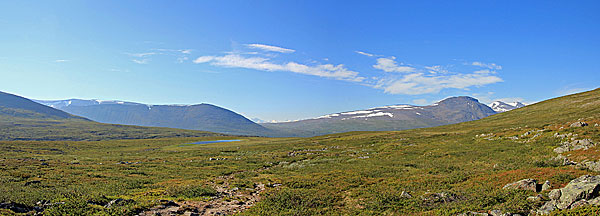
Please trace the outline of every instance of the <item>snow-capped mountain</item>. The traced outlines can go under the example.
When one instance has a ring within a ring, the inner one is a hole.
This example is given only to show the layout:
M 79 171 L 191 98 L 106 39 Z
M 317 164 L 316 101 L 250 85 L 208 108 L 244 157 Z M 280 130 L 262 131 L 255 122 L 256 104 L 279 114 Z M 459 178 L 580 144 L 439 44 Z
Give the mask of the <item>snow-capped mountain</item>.
M 525 106 L 526 105 L 520 102 L 514 102 L 508 103 L 500 101 L 495 101 L 489 105 L 493 110 L 499 113 L 509 111 L 515 109 L 520 108 Z
M 109 100 L 101 100 L 93 99 L 89 100 L 77 99 L 69 99 L 67 100 L 32 100 L 34 101 L 41 104 L 52 107 L 52 108 L 61 109 L 70 106 L 87 106 L 105 104 L 112 104 L 133 105 L 142 105 L 139 103 L 127 102 L 123 101 Z
M 272 131 L 256 123 L 251 121 L 243 116 L 227 109 L 208 104 L 182 105 L 153 105 L 114 100 L 95 100 L 70 99 L 66 100 L 34 100 L 38 103 L 75 115 L 84 117 L 97 122 L 115 124 L 160 127 L 165 127 L 197 130 L 240 135 L 271 135 Z
M 480 119 L 497 113 L 485 104 L 481 104 L 476 98 L 464 97 L 452 97 L 431 105 L 425 106 L 403 105 L 393 105 L 353 111 L 336 113 L 325 115 L 310 119 L 279 123 L 262 123 L 262 125 L 275 130 L 287 131 L 293 133 L 298 132 L 300 136 L 310 136 L 351 131 L 367 131 L 400 130 L 435 126 L 462 122 Z

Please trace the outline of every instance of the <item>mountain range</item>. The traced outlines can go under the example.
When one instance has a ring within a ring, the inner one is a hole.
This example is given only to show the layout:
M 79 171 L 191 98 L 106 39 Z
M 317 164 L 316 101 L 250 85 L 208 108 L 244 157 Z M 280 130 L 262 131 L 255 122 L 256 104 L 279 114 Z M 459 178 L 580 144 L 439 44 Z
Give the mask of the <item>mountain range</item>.
M 84 117 L 94 121 L 105 123 L 156 127 L 165 127 L 194 130 L 208 131 L 227 134 L 244 135 L 275 136 L 275 132 L 260 125 L 230 110 L 209 104 L 183 105 L 151 105 L 131 102 L 119 101 L 87 100 L 77 99 L 71 99 L 67 100 L 36 100 L 40 103 L 69 113 L 75 115 Z
M 17 119 L 47 119 L 92 124 L 104 123 L 108 124 L 129 125 L 152 127 L 161 127 L 194 130 L 236 135 L 267 136 L 277 137 L 292 136 L 313 136 L 352 131 L 387 131 L 429 127 L 475 120 L 524 106 L 522 103 L 506 103 L 499 101 L 490 104 L 491 108 L 474 98 L 465 96 L 447 98 L 434 104 L 426 106 L 419 106 L 403 104 L 378 107 L 367 109 L 335 113 L 309 119 L 288 122 L 270 123 L 253 121 L 228 109 L 209 104 L 183 105 L 151 105 L 132 102 L 113 100 L 89 100 L 79 99 L 57 100 L 31 100 L 2 92 L 0 96 L 0 119 L 5 119 L 4 123 Z
M 456 123 L 480 119 L 497 113 L 486 105 L 481 103 L 477 99 L 470 97 L 462 96 L 448 98 L 432 105 L 425 106 L 403 105 L 395 105 L 379 107 L 368 109 L 337 113 L 330 114 L 315 118 L 289 122 L 273 123 L 263 123 L 262 125 L 273 130 L 282 131 L 293 134 L 297 136 L 313 136 L 352 131 L 384 131 L 401 130 L 436 126 Z
M 220 134 L 210 132 L 185 130 L 168 128 L 145 127 L 98 123 L 83 117 L 78 116 L 38 103 L 26 98 L 4 92 L 0 92 L 0 140 L 89 140 L 122 139 L 157 138 L 166 137 L 190 137 L 213 136 L 220 136 Z

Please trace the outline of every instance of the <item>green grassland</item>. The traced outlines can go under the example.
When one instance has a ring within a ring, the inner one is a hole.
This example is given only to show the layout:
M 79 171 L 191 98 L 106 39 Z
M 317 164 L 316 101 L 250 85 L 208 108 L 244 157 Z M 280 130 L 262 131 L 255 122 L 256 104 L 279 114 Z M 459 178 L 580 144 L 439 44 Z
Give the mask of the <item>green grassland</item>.
M 501 189 L 505 184 L 525 178 L 533 178 L 541 181 L 550 180 L 556 188 L 583 174 L 599 174 L 590 171 L 551 162 L 550 158 L 556 156 L 553 150 L 561 141 L 554 137 L 554 133 L 575 133 L 584 138 L 600 141 L 600 127 L 592 126 L 600 121 L 600 89 L 550 100 L 476 121 L 438 127 L 389 132 L 354 132 L 307 138 L 217 137 L 199 137 L 79 141 L 0 141 L 0 202 L 14 202 L 34 207 L 38 201 L 61 202 L 66 204 L 51 206 L 44 211 L 44 215 L 134 215 L 157 204 L 158 200 L 214 200 L 216 186 L 226 184 L 251 192 L 257 184 L 282 184 L 278 187 L 267 187 L 261 194 L 261 200 L 249 209 L 239 214 L 246 215 L 453 215 L 464 212 L 499 209 L 516 213 L 526 213 L 542 204 L 525 200 L 535 192 Z M 596 148 L 571 153 L 574 160 L 597 159 L 599 155 Z M 585 207 L 556 213 L 560 215 L 583 215 L 598 211 L 598 207 Z M 196 140 L 242 139 L 238 142 L 197 145 L 186 144 Z M 131 199 L 131 201 L 113 208 L 106 208 L 100 204 L 117 198 Z M 570 128 L 569 124 L 576 121 L 586 121 L 589 127 Z M 484 139 L 477 135 L 491 133 L 495 139 Z M 528 131 L 537 131 L 538 135 L 522 135 Z M 0 214 L 14 214 L 7 210 L 0 210 Z M 401 196 L 403 191 L 409 193 L 411 197 Z

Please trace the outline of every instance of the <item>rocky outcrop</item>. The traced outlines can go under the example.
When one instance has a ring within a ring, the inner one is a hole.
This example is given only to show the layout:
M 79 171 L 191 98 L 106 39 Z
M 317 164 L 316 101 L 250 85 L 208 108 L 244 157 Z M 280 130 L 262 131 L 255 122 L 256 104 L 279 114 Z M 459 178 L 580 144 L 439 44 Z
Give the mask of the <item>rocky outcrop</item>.
M 569 182 L 564 188 L 552 190 L 548 195 L 550 201 L 546 202 L 541 208 L 537 210 L 537 214 L 548 214 L 557 209 L 570 209 L 585 205 L 600 205 L 600 199 L 599 195 L 600 189 L 600 176 L 596 176 L 584 175 Z
M 573 123 L 569 126 L 572 127 L 584 127 L 589 125 L 585 122 L 576 122 L 574 123 Z
M 538 192 L 538 185 L 536 180 L 534 179 L 524 179 L 511 183 L 507 184 L 502 188 L 505 189 L 514 189 L 529 190 L 534 192 Z
M 574 140 L 570 142 L 563 142 L 561 146 L 554 149 L 554 152 L 558 153 L 562 153 L 570 151 L 579 150 L 584 149 L 582 150 L 586 150 L 588 149 L 596 146 L 595 142 L 594 144 L 590 139 L 584 139 L 582 140 Z

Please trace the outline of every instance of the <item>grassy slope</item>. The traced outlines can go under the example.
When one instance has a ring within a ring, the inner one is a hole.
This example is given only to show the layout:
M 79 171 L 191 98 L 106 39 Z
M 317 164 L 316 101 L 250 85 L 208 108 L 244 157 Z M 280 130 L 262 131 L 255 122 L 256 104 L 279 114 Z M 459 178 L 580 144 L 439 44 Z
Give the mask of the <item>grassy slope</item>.
M 582 119 L 592 125 L 600 122 L 600 89 L 551 100 L 476 121 L 440 127 L 390 132 L 355 132 L 308 138 L 245 138 L 240 142 L 178 147 L 183 143 L 200 140 L 219 139 L 223 138 L 190 138 L 139 140 L 119 140 L 86 142 L 48 141 L 0 141 L 0 150 L 3 154 L 0 160 L 0 202 L 12 201 L 31 205 L 40 200 L 64 201 L 68 203 L 47 212 L 101 212 L 118 215 L 133 214 L 138 209 L 152 206 L 153 200 L 164 199 L 198 200 L 211 198 L 198 194 L 192 197 L 172 192 L 176 188 L 187 185 L 209 188 L 222 183 L 217 176 L 232 175 L 231 185 L 242 188 L 252 188 L 253 183 L 282 183 L 281 187 L 267 189 L 261 202 L 242 214 L 253 215 L 358 214 L 451 215 L 469 210 L 479 211 L 497 209 L 524 213 L 539 204 L 524 200 L 534 192 L 501 190 L 504 184 L 525 178 L 535 178 L 542 182 L 549 179 L 556 188 L 583 174 L 594 173 L 548 162 L 549 158 L 556 155 L 551 151 L 561 142 L 551 136 L 556 132 L 565 133 L 573 132 L 596 142 L 600 141 L 599 127 L 569 128 L 568 123 Z M 112 210 L 86 203 L 93 200 L 108 199 L 131 197 L 136 202 Z M 572 152 L 580 159 L 597 157 L 598 153 L 594 148 L 583 152 Z M 544 128 L 538 137 L 527 136 L 514 140 L 509 137 Z M 454 201 L 435 198 L 432 193 L 452 194 Z M 494 133 L 495 140 L 486 140 L 475 136 L 484 133 Z M 120 161 L 142 162 L 138 164 L 114 164 Z M 412 198 L 400 197 L 402 191 L 410 192 Z M 37 184 L 24 185 L 32 181 L 41 181 Z M 213 161 L 211 157 L 229 159 Z M 48 165 L 41 165 L 43 158 Z

